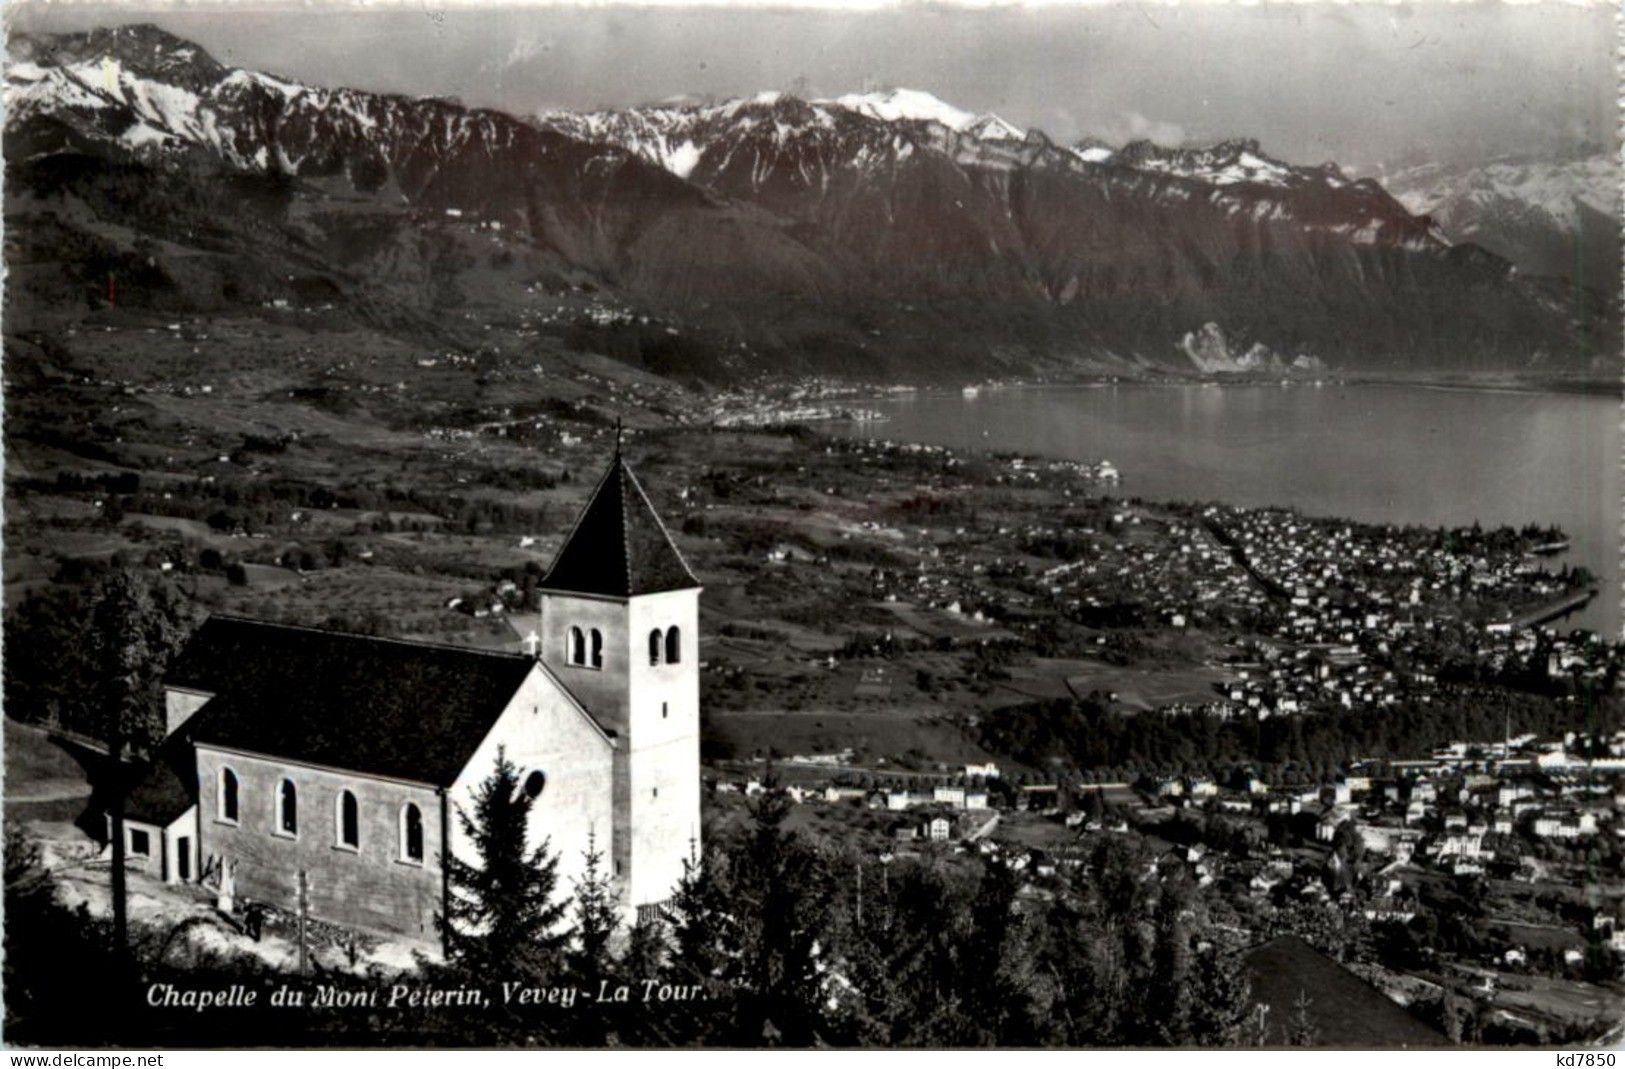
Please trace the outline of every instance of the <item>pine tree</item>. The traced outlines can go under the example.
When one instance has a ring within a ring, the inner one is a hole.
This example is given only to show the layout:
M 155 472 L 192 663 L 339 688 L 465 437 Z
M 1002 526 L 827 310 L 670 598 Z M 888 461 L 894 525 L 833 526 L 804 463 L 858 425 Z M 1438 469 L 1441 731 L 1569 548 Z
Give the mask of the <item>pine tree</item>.
M 1191 1042 L 1190 1018 L 1191 1010 L 1189 934 L 1182 917 L 1186 899 L 1171 885 L 1164 888 L 1157 902 L 1154 921 L 1150 971 L 1145 988 L 1145 997 L 1139 1004 L 1143 1030 L 1147 1041 L 1162 1046 L 1181 1046 Z
M 110 891 L 112 902 L 114 948 L 119 968 L 128 966 L 128 925 L 126 896 L 124 798 L 128 786 L 123 763 L 130 749 L 149 750 L 163 735 L 165 705 L 161 681 L 165 670 L 184 640 L 189 620 L 174 590 L 166 583 L 152 584 L 127 568 L 111 572 L 98 588 L 87 640 L 89 677 L 85 689 L 92 712 L 89 721 L 102 723 L 114 782 L 109 809 L 112 856 Z
M 1000 861 L 986 863 L 969 912 L 970 923 L 957 950 L 960 966 L 955 975 L 964 1031 L 957 1041 L 982 1045 L 1031 1045 L 1036 1039 L 1031 1020 L 1031 996 L 1020 972 L 1027 960 L 1015 926 L 1015 901 L 1019 883 L 1011 869 Z
M 1301 989 L 1293 1003 L 1292 1013 L 1286 1025 L 1286 1044 L 1292 1047 L 1312 1047 L 1318 1044 L 1318 1034 L 1310 1014 L 1312 1002 L 1305 990 Z
M 893 1045 L 892 1025 L 899 994 L 888 950 L 894 940 L 895 911 L 890 892 L 890 881 L 884 874 L 866 882 L 860 908 L 856 897 L 864 861 L 859 852 L 842 859 L 841 869 L 850 864 L 855 874 L 852 907 L 845 911 L 839 944 L 842 948 L 841 973 L 851 984 L 841 992 L 839 1046 L 884 1047 Z
M 585 1000 L 569 1017 L 564 1026 L 564 1037 L 569 1044 L 587 1047 L 603 1047 L 617 1030 L 615 1003 L 604 1004 L 597 1001 L 601 989 L 622 984 L 623 978 L 617 975 L 610 948 L 618 923 L 614 890 L 603 870 L 602 855 L 597 849 L 595 833 L 589 832 L 582 875 L 575 883 L 572 907 L 574 916 L 573 937 L 565 958 L 570 983 L 587 994 Z
M 1225 953 L 1215 947 L 1210 946 L 1198 952 L 1192 973 L 1190 989 L 1190 1043 L 1200 1046 L 1228 1048 L 1246 1044 L 1247 1027 L 1253 1004 L 1250 984 L 1238 955 Z
M 1098 923 L 1098 915 L 1086 906 L 1086 895 L 1072 888 L 1056 897 L 1044 914 L 1045 930 L 1036 964 L 1040 975 L 1046 979 L 1050 998 L 1045 1016 L 1052 1026 L 1045 1045 L 1084 1046 L 1119 1046 L 1120 992 L 1124 986 L 1115 976 L 1116 956 Z
M 88 678 L 84 689 L 110 746 L 125 746 L 138 751 L 148 750 L 162 738 L 164 727 L 162 676 L 190 630 L 191 616 L 173 586 L 164 580 L 154 581 L 123 567 L 109 574 L 97 588 L 86 637 Z
M 668 1044 L 722 1042 L 723 1016 L 733 1000 L 728 988 L 735 973 L 738 948 L 737 924 L 729 908 L 729 894 L 722 881 L 723 859 L 716 853 L 701 854 L 691 843 L 690 856 L 684 860 L 683 875 L 664 911 L 670 934 L 670 949 L 659 972 L 660 979 L 671 984 L 701 987 L 703 998 L 683 1004 L 689 1012 L 672 1016 L 665 1023 Z
M 439 919 L 449 961 L 469 972 L 486 977 L 510 975 L 542 980 L 559 972 L 571 934 L 564 925 L 568 902 L 555 900 L 557 857 L 550 855 L 545 841 L 533 851 L 527 851 L 527 831 L 533 798 L 519 788 L 518 771 L 499 748 L 493 772 L 477 789 L 472 814 L 458 806 L 458 818 L 465 833 L 472 842 L 479 861 L 470 864 L 447 852 L 443 857 L 449 885 L 446 914 Z
M 701 985 L 714 995 L 720 993 L 736 943 L 733 936 L 733 919 L 727 910 L 727 893 L 719 881 L 720 858 L 702 855 L 691 847 L 691 854 L 683 863 L 683 874 L 664 912 L 670 927 L 672 948 L 664 973 L 674 983 Z
M 824 980 L 819 964 L 819 945 L 831 922 L 830 873 L 817 856 L 782 825 L 789 812 L 789 798 L 782 789 L 770 788 L 754 805 L 752 829 L 734 856 L 734 897 L 740 920 L 740 964 L 733 1043 L 803 1046 L 818 1042 L 823 1028 Z
M 588 845 L 584 853 L 583 875 L 575 883 L 573 907 L 575 917 L 573 946 L 567 958 L 570 971 L 577 982 L 591 991 L 597 992 L 601 980 L 607 976 L 611 964 L 610 943 L 618 924 L 616 905 L 612 886 L 602 867 L 602 856 L 596 847 L 595 833 L 589 832 Z
M 672 1047 L 691 1031 L 686 1025 L 695 1017 L 703 1013 L 707 1003 L 703 998 L 691 998 L 666 1004 L 637 1002 L 643 983 L 661 982 L 667 951 L 666 926 L 657 918 L 640 917 L 629 929 L 624 950 L 612 968 L 619 981 L 632 989 L 634 1002 L 618 1008 L 612 1040 L 638 1047 Z
M 644 979 L 658 979 L 664 969 L 667 952 L 667 933 L 665 925 L 657 918 L 641 918 L 629 930 L 626 949 L 620 961 L 620 972 L 633 981 Z

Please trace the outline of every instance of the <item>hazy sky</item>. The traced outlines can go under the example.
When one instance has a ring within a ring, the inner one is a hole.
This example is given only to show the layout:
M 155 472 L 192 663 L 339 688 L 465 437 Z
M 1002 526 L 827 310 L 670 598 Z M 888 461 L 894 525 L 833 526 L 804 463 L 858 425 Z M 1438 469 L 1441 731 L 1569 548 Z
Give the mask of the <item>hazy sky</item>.
M 317 83 L 457 98 L 518 113 L 646 102 L 683 94 L 725 97 L 781 88 L 817 97 L 885 84 L 924 89 L 971 111 L 992 111 L 1066 141 L 1091 134 L 1116 142 L 1142 135 L 1167 143 L 1253 135 L 1272 153 L 1295 162 L 1337 161 L 1358 166 L 1421 152 L 1435 157 L 1476 158 L 1522 151 L 1549 153 L 1584 142 L 1615 143 L 1614 9 L 1608 5 L 1415 2 L 1410 4 L 1172 5 L 1155 2 L 979 10 L 928 3 L 871 11 L 794 8 L 489 7 L 444 9 L 427 0 L 387 9 L 308 3 L 296 8 L 249 3 L 210 8 L 32 2 L 7 4 L 6 21 L 12 31 L 73 29 L 146 20 L 200 43 L 221 61 Z

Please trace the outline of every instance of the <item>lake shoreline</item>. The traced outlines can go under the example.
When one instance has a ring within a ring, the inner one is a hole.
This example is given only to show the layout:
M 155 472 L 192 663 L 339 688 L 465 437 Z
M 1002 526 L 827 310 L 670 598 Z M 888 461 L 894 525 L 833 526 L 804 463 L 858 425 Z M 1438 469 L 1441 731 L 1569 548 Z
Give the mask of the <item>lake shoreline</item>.
M 1600 502 L 1617 500 L 1619 412 L 1612 400 L 1593 395 L 1392 381 L 1285 389 L 1252 382 L 1243 390 L 1200 385 L 1119 381 L 1112 383 L 1036 384 L 962 391 L 915 391 L 878 397 L 872 405 L 887 417 L 881 422 L 830 422 L 831 434 L 1094 462 L 1108 458 L 1122 477 L 1107 493 L 1152 501 L 1211 501 L 1247 507 L 1286 507 L 1314 517 L 1341 516 L 1364 522 L 1440 527 L 1554 525 L 1570 540 L 1552 559 L 1583 565 L 1598 577 L 1604 594 L 1576 612 L 1577 623 L 1606 634 L 1617 634 L 1619 605 L 1605 594 L 1619 586 L 1618 510 Z
M 957 393 L 1042 388 L 1098 388 L 1116 386 L 1169 387 L 1312 387 L 1390 386 L 1472 392 L 1604 396 L 1625 399 L 1625 374 L 1617 378 L 1587 377 L 1413 375 L 1393 374 L 1326 373 L 1321 375 L 1224 373 L 1215 375 L 1129 374 L 1093 374 L 1034 378 L 1021 376 L 956 383 L 883 383 L 852 387 L 855 396 L 882 400 L 908 394 L 943 395 Z

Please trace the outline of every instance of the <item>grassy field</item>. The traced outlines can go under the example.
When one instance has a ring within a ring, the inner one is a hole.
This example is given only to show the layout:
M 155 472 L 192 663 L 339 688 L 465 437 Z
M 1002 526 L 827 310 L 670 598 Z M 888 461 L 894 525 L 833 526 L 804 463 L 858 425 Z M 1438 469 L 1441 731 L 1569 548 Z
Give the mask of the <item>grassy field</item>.
M 1625 1011 L 1625 988 L 1618 984 L 1607 986 L 1547 977 L 1505 977 L 1492 1001 L 1495 1006 L 1523 1017 L 1554 1022 L 1585 1022 L 1595 1020 L 1618 1020 Z
M 4 803 L 6 819 L 24 822 L 58 840 L 83 841 L 77 828 L 83 827 L 92 793 L 91 776 L 100 762 L 100 756 L 68 743 L 53 740 L 41 729 L 17 722 L 8 716 L 0 719 L 4 726 Z
M 52 740 L 44 730 L 4 717 L 4 796 L 7 805 L 33 801 L 46 801 L 67 798 L 88 798 L 91 790 L 87 765 L 68 745 Z

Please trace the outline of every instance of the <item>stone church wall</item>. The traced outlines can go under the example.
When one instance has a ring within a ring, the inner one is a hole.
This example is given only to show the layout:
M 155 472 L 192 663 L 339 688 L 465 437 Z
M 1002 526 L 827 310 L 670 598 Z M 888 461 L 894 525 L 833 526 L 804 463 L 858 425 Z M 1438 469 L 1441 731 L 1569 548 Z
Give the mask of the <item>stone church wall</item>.
M 582 872 L 589 841 L 601 855 L 599 873 L 611 877 L 613 856 L 611 743 L 538 663 L 476 751 L 449 793 L 454 807 L 471 808 L 474 794 L 493 770 L 499 747 L 517 768 L 521 789 L 532 772 L 540 772 L 545 782 L 532 807 L 529 821 L 530 847 L 546 843 L 550 854 L 557 858 L 556 898 L 569 897 Z M 472 863 L 478 861 L 454 814 L 450 832 L 453 854 Z
M 443 888 L 441 868 L 442 802 L 434 788 L 286 763 L 199 746 L 198 750 L 199 788 L 198 825 L 203 858 L 236 863 L 237 900 L 254 899 L 293 911 L 297 903 L 298 872 L 307 872 L 310 886 L 310 916 L 338 924 L 386 930 L 438 942 L 435 914 L 441 909 Z M 423 862 L 415 863 L 403 859 L 400 829 L 401 811 L 408 802 L 418 805 L 423 819 Z M 359 849 L 351 849 L 339 843 L 337 796 L 346 788 L 356 793 L 358 808 Z M 284 776 L 294 781 L 298 803 L 296 838 L 277 832 L 277 792 Z M 240 781 L 237 825 L 222 821 L 219 806 L 220 769 L 230 766 Z

